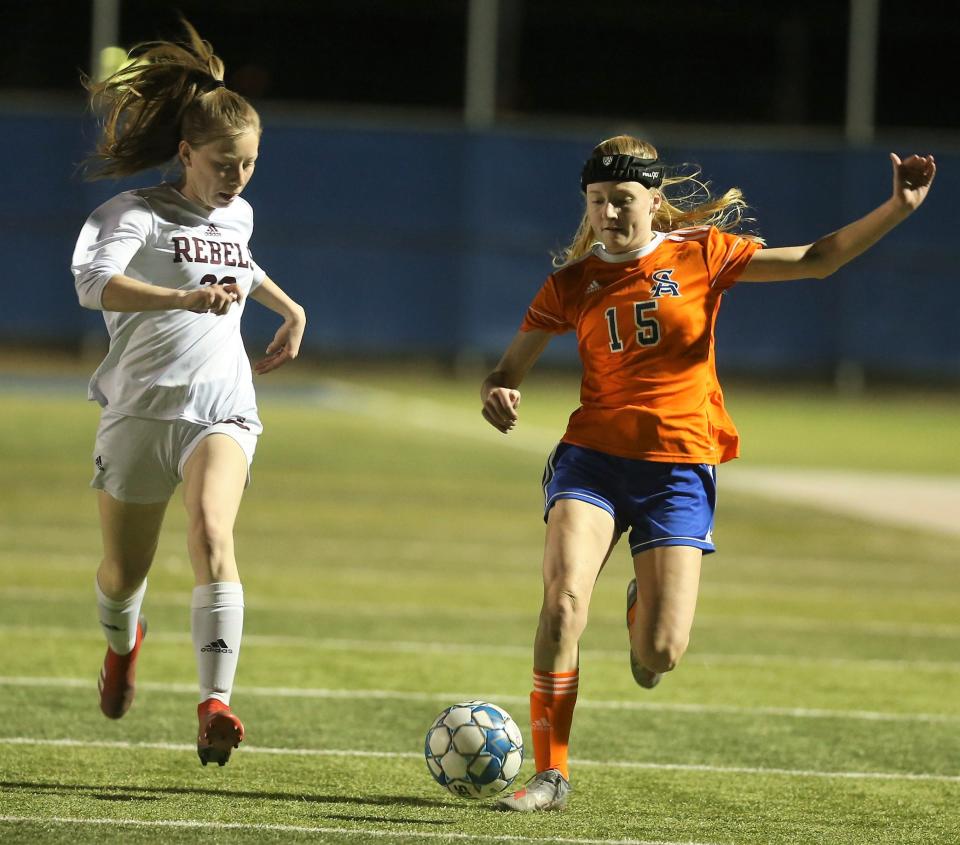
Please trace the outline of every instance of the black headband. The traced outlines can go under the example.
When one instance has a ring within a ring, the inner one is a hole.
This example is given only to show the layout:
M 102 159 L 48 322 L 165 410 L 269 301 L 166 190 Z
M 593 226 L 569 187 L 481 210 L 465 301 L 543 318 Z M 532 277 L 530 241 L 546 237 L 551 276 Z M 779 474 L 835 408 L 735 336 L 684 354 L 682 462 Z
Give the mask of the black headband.
M 218 89 L 225 87 L 224 81 L 217 79 L 206 73 L 201 73 L 197 83 L 200 94 L 205 94 Z
M 633 181 L 638 182 L 649 188 L 657 188 L 663 183 L 664 167 L 656 158 L 643 158 L 626 154 L 617 154 L 613 155 L 595 155 L 585 162 L 581 175 L 581 188 L 585 193 L 588 184 L 610 181 L 616 182 Z

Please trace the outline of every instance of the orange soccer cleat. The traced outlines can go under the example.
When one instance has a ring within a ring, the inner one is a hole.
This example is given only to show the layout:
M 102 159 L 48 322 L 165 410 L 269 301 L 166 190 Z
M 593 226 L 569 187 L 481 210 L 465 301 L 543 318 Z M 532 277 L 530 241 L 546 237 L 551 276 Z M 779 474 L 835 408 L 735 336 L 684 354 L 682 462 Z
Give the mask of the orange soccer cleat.
M 135 643 L 129 654 L 119 655 L 108 646 L 98 682 L 100 697 L 100 707 L 105 716 L 112 719 L 119 719 L 130 709 L 135 693 L 135 670 L 139 651 L 147 630 L 146 617 L 140 616 L 138 620 Z
M 244 726 L 238 717 L 232 713 L 228 705 L 217 699 L 211 698 L 198 705 L 199 730 L 197 744 L 197 750 L 201 763 L 205 766 L 210 762 L 215 762 L 221 767 L 229 761 L 232 749 L 237 748 L 244 737 Z

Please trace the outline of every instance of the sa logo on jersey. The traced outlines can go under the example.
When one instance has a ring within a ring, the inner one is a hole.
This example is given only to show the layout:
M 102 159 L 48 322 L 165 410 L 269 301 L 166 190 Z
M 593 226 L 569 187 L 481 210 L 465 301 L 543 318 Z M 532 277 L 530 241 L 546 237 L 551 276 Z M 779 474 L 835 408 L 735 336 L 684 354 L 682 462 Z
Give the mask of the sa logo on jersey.
M 679 282 L 673 280 L 672 275 L 675 268 L 670 268 L 655 271 L 652 276 L 653 282 L 650 293 L 651 298 L 659 298 L 662 296 L 681 296 L 679 286 Z

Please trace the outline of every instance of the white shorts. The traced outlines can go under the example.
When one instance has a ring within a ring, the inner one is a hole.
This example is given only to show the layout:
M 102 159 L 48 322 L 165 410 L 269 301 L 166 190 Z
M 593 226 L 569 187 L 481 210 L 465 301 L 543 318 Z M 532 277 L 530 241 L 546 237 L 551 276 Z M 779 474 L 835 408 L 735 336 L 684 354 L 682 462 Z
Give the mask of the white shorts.
M 256 417 L 233 417 L 208 426 L 183 420 L 159 420 L 128 416 L 105 410 L 102 414 L 96 437 L 94 453 L 94 474 L 90 486 L 104 491 L 119 501 L 144 504 L 167 501 L 181 480 L 184 464 L 203 439 L 212 434 L 225 434 L 234 439 L 245 453 L 248 468 L 247 483 L 250 479 L 250 470 L 262 424 Z

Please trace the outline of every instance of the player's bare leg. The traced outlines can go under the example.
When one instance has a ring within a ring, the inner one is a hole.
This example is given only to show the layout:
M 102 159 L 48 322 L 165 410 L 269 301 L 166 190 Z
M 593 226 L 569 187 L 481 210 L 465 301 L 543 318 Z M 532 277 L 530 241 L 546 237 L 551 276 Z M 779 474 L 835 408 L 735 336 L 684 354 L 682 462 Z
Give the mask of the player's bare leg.
M 534 648 L 534 662 L 538 669 L 555 672 L 570 671 L 577 668 L 579 663 L 579 640 L 587 624 L 589 604 L 596 581 L 617 539 L 613 518 L 603 509 L 579 500 L 562 498 L 551 508 L 548 519 L 543 564 L 544 593 Z
M 635 589 L 628 588 L 628 629 L 630 637 L 630 662 L 633 675 L 639 685 L 649 689 L 657 685 L 662 674 L 673 669 L 686 651 L 693 622 L 699 588 L 702 554 L 701 549 L 685 546 L 663 546 L 646 551 L 634 556 Z
M 196 583 L 192 603 L 192 633 L 197 660 L 200 694 L 198 709 L 198 754 L 204 766 L 211 761 L 223 766 L 244 737 L 244 728 L 239 718 L 232 713 L 229 706 L 240 647 L 243 622 L 243 596 L 234 553 L 233 530 L 248 473 L 247 458 L 240 446 L 229 435 L 213 434 L 202 439 L 184 466 L 184 501 L 188 516 L 188 547 Z
M 184 466 L 184 503 L 188 516 L 188 548 L 197 586 L 220 582 L 240 582 L 234 549 L 233 530 L 247 479 L 248 471 L 247 459 L 242 449 L 234 439 L 224 434 L 213 434 L 202 439 Z
M 136 504 L 119 501 L 103 491 L 97 494 L 104 553 L 96 578 L 99 617 L 108 645 L 98 684 L 101 710 L 108 718 L 119 719 L 129 710 L 134 698 L 136 665 L 147 622 L 140 612 L 146 586 L 146 577 L 153 560 L 167 503 Z
M 548 519 L 543 566 L 544 595 L 534 647 L 534 689 L 531 695 L 531 721 L 537 772 L 523 788 L 497 802 L 496 809 L 507 811 L 534 812 L 563 810 L 571 790 L 567 760 L 567 751 L 579 680 L 579 640 L 587 624 L 589 605 L 595 583 L 617 539 L 614 521 L 607 511 L 579 500 L 561 499 L 551 509 Z

